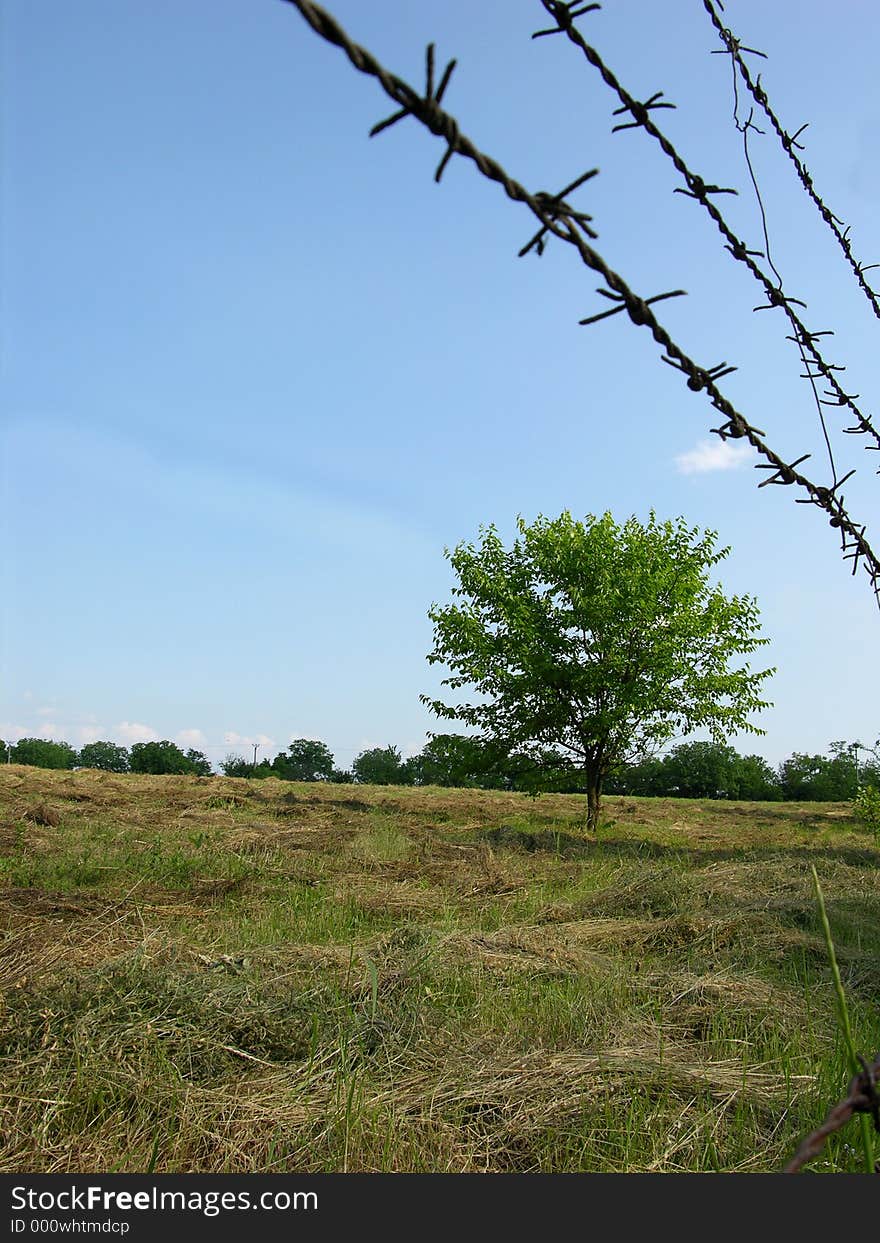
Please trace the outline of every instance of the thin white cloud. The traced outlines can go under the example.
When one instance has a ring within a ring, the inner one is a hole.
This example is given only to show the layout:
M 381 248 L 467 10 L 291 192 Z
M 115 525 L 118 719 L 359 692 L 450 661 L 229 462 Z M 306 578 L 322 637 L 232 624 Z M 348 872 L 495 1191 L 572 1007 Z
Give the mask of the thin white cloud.
M 174 738 L 179 745 L 190 748 L 195 748 L 204 747 L 207 743 L 207 739 L 201 730 L 197 728 L 181 729 Z
M 78 740 L 82 745 L 94 742 L 107 740 L 101 738 L 102 731 L 101 727 L 89 726 L 81 726 L 76 731 Z
M 60 733 L 57 723 L 49 721 L 45 721 L 40 727 L 38 736 L 45 739 L 52 740 Z
M 715 441 L 703 440 L 694 448 L 683 454 L 676 456 L 675 461 L 680 474 L 696 474 L 735 469 L 744 464 L 747 459 L 752 456 L 752 447 L 747 444 L 733 444 L 729 441 Z
M 36 715 L 43 717 L 51 717 L 56 714 L 57 708 L 53 706 L 43 706 L 36 709 Z
M 116 732 L 127 744 L 146 742 L 159 741 L 160 736 L 154 729 L 141 723 L 124 721 L 116 727 Z
M 263 734 L 258 734 L 254 736 L 245 736 L 233 731 L 227 731 L 224 735 L 224 741 L 225 745 L 235 747 L 252 747 L 256 745 L 260 747 L 271 748 L 275 745 L 274 740 L 270 737 Z

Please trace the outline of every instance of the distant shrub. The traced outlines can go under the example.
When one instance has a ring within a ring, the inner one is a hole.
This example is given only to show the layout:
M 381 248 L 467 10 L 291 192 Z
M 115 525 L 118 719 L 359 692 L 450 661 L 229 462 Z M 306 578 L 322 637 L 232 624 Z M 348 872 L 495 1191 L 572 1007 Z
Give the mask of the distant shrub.
M 408 775 L 403 763 L 400 751 L 394 745 L 383 748 L 374 748 L 363 751 L 354 759 L 351 770 L 356 782 L 379 785 L 408 784 Z
M 865 785 L 860 787 L 853 802 L 853 809 L 857 818 L 871 828 L 876 835 L 880 836 L 880 791 L 872 785 Z

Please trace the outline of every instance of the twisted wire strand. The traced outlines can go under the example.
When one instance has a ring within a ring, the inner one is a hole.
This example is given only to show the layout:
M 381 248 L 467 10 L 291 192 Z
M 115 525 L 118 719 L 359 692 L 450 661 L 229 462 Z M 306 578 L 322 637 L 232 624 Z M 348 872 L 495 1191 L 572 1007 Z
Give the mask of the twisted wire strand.
M 851 1080 L 847 1097 L 831 1108 L 822 1124 L 807 1136 L 802 1142 L 794 1156 L 784 1169 L 783 1173 L 796 1173 L 821 1152 L 828 1137 L 846 1125 L 856 1112 L 872 1113 L 875 1128 L 880 1130 L 880 1099 L 877 1095 L 876 1085 L 880 1072 L 880 1055 L 871 1066 L 862 1059 L 863 1070 Z
M 757 252 L 749 251 L 731 230 L 720 211 L 708 195 L 736 191 L 707 183 L 690 169 L 672 143 L 648 115 L 652 109 L 674 105 L 655 102 L 662 92 L 646 102 L 639 102 L 626 90 L 595 49 L 586 40 L 574 24 L 573 6 L 557 0 L 538 0 L 557 24 L 555 31 L 537 31 L 535 38 L 559 31 L 578 47 L 591 65 L 598 70 L 603 80 L 617 95 L 623 106 L 618 112 L 629 111 L 634 121 L 614 128 L 643 128 L 659 145 L 686 183 L 688 195 L 698 201 L 711 218 L 727 243 L 726 248 L 736 260 L 744 264 L 764 289 L 770 307 L 782 308 L 791 324 L 800 353 L 810 378 L 805 352 L 809 354 L 813 365 L 829 385 L 834 401 L 828 403 L 847 407 L 856 420 L 855 432 L 866 434 L 874 440 L 873 448 L 880 449 L 880 433 L 855 404 L 855 398 L 846 393 L 836 378 L 835 371 L 843 369 L 829 365 L 815 343 L 816 334 L 808 331 L 795 310 L 793 303 L 799 301 L 785 296 L 778 272 L 776 284 L 760 268 L 753 257 Z M 833 456 L 828 443 L 833 469 Z M 820 421 L 824 424 L 820 409 Z
M 682 371 L 692 392 L 704 391 L 727 422 L 711 431 L 723 438 L 745 438 L 768 463 L 758 468 L 773 471 L 758 487 L 770 484 L 795 485 L 808 494 L 797 503 L 812 504 L 828 513 L 830 525 L 839 531 L 844 559 L 853 561 L 852 573 L 861 563 L 869 577 L 876 599 L 880 605 L 880 561 L 865 537 L 865 526 L 856 524 L 847 513 L 840 490 L 848 475 L 830 487 L 818 485 L 796 469 L 809 453 L 789 464 L 763 441 L 764 433 L 750 424 L 717 387 L 716 379 L 727 371 L 722 367 L 702 368 L 679 347 L 651 310 L 651 303 L 684 294 L 680 289 L 643 300 L 588 242 L 585 235 L 596 236 L 584 222 L 590 218 L 573 210 L 563 197 L 595 171 L 578 178 L 562 194 L 531 193 L 507 174 L 499 163 L 479 150 L 460 130 L 455 119 L 441 108 L 439 102 L 455 63 L 450 61 L 436 93 L 433 89 L 433 46 L 428 48 L 425 96 L 420 96 L 411 86 L 385 69 L 369 52 L 352 41 L 332 16 L 311 0 L 284 0 L 294 7 L 319 36 L 341 48 L 356 69 L 376 78 L 387 94 L 401 106 L 399 111 L 372 129 L 373 135 L 411 114 L 447 143 L 447 150 L 434 174 L 437 181 L 454 153 L 471 160 L 484 175 L 502 185 L 508 197 L 526 204 L 540 223 L 540 230 L 520 253 L 524 254 L 549 233 L 573 246 L 586 266 L 602 275 L 609 289 L 598 291 L 615 304 L 613 308 L 580 322 L 588 324 L 625 310 L 635 325 L 648 328 L 657 344 L 663 347 L 668 362 Z
M 880 304 L 877 293 L 865 280 L 864 273 L 880 265 L 876 264 L 865 265 L 855 260 L 848 237 L 849 228 L 840 229 L 841 221 L 830 210 L 816 191 L 811 175 L 797 155 L 794 148 L 800 145 L 795 141 L 807 126 L 803 126 L 793 135 L 789 135 L 780 122 L 770 105 L 768 97 L 760 82 L 760 75 L 753 81 L 748 67 L 741 54 L 742 44 L 728 27 L 724 26 L 711 0 L 703 0 L 704 7 L 751 95 L 766 115 L 790 160 L 794 165 L 802 185 L 837 240 L 876 317 L 880 320 Z

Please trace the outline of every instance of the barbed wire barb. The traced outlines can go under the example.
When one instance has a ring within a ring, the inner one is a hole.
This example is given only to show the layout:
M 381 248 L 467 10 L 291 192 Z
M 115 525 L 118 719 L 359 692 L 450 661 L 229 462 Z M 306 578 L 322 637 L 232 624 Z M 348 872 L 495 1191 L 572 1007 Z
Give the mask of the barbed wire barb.
M 590 12 L 601 10 L 601 4 L 597 3 L 591 3 L 578 8 L 579 0 L 573 0 L 563 6 L 568 10 L 570 18 L 573 20 Z M 536 39 L 560 33 L 559 25 L 545 29 L 532 33 L 531 39 Z
M 661 99 L 663 92 L 659 91 L 643 102 L 633 100 L 613 112 L 613 116 L 621 115 L 628 112 L 635 118 L 632 122 L 618 124 L 612 128 L 612 133 L 632 128 L 638 128 L 645 125 L 650 111 L 656 109 L 675 109 L 676 105 L 670 102 L 655 102 Z
M 562 211 L 571 219 L 577 222 L 588 236 L 594 239 L 598 238 L 598 234 L 587 225 L 593 217 L 585 213 L 575 212 L 566 201 L 567 196 L 598 174 L 599 170 L 595 167 L 578 177 L 555 196 L 544 196 L 548 207 L 557 212 Z M 518 253 L 518 257 L 523 257 L 534 248 L 540 257 L 545 249 L 545 238 L 548 232 L 547 226 L 543 226 Z
M 622 295 L 599 288 L 595 292 L 620 304 L 610 310 L 579 320 L 579 325 L 590 325 L 610 317 L 624 310 L 628 311 L 634 322 L 641 325 L 648 323 L 643 310 L 653 303 L 675 297 L 686 296 L 686 291 L 678 290 L 663 293 L 644 300 L 639 299 L 635 305 L 628 302 L 626 298 Z

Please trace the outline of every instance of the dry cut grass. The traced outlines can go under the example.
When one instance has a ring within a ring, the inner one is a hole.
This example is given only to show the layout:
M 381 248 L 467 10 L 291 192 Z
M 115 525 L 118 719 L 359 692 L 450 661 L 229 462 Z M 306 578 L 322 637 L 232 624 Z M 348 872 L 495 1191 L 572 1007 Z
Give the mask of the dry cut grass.
M 775 1170 L 846 1089 L 847 1075 L 809 873 L 813 861 L 822 881 L 859 1044 L 871 1055 L 880 1047 L 880 851 L 842 805 L 738 804 L 609 798 L 598 840 L 585 837 L 580 799 L 486 792 L 59 773 L 8 765 L 0 776 L 0 1171 L 595 1171 Z M 842 1132 L 815 1168 L 858 1170 L 852 1137 Z

